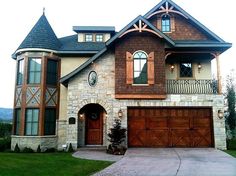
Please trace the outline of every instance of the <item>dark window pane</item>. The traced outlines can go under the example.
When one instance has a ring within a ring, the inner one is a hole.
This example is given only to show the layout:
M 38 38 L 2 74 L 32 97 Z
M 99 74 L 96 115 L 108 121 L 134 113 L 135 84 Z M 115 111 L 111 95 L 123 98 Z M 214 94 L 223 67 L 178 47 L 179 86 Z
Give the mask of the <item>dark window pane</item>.
M 17 85 L 22 85 L 23 84 L 23 80 L 24 68 L 24 60 L 23 59 L 18 61 L 17 72 Z
M 47 67 L 47 81 L 46 79 L 47 84 L 54 85 L 58 84 L 57 83 L 58 73 L 57 69 L 58 65 L 57 61 L 52 60 L 48 60 Z
M 20 123 L 21 113 L 21 109 L 16 109 L 15 112 L 15 130 L 14 134 L 17 135 L 19 135 Z
M 39 113 L 39 109 L 27 109 L 26 112 L 26 122 L 25 126 L 26 124 L 25 134 L 28 135 L 37 135 L 38 133 L 38 129 Z
M 41 59 L 37 58 L 29 58 L 28 75 L 28 83 L 31 84 L 35 84 L 40 83 L 41 77 Z
M 134 54 L 134 84 L 147 84 L 147 56 L 144 52 L 140 51 Z
M 56 109 L 46 109 L 45 111 L 45 115 L 44 130 L 44 135 L 55 135 L 56 121 Z
M 180 63 L 180 77 L 192 77 L 193 76 L 192 71 L 192 64 L 190 63 Z

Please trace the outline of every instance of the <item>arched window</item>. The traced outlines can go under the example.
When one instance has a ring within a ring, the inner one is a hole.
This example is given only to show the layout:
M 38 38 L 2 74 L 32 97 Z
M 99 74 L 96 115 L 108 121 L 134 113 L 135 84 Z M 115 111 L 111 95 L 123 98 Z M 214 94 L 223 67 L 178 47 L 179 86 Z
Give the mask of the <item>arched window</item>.
M 133 83 L 136 84 L 147 84 L 147 54 L 145 52 L 141 51 L 138 51 L 133 54 L 134 66 L 134 78 Z
M 164 14 L 161 19 L 162 29 L 163 32 L 170 32 L 171 30 L 170 16 L 168 14 Z

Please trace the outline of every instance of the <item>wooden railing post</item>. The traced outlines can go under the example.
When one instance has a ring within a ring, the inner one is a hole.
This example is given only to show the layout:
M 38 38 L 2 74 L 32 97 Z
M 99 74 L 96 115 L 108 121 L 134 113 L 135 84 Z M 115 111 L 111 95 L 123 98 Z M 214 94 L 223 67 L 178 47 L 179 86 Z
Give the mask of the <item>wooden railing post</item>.
M 218 87 L 218 94 L 222 94 L 222 83 L 221 72 L 220 65 L 219 54 L 216 54 L 215 58 L 216 57 L 217 72 Z

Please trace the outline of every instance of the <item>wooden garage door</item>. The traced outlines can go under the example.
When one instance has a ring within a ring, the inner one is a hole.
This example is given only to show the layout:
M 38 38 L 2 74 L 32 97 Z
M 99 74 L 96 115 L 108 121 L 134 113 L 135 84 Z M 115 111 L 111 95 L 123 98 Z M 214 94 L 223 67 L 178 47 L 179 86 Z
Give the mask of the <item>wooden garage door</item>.
M 211 108 L 147 108 L 128 108 L 128 143 L 129 147 L 213 147 L 212 130 L 212 117 Z

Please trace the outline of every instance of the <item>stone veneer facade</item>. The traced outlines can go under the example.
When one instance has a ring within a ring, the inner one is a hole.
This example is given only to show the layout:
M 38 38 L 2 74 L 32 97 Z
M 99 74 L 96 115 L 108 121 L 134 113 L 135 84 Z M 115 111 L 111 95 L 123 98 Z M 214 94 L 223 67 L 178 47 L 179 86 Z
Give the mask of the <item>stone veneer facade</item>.
M 58 125 L 58 149 L 62 149 L 62 145 L 72 143 L 73 147 L 76 148 L 84 145 L 85 133 L 85 128 L 84 121 L 78 120 L 78 111 L 87 104 L 96 103 L 100 105 L 105 109 L 107 114 L 104 116 L 103 127 L 104 131 L 103 136 L 103 145 L 106 146 L 108 145 L 107 135 L 120 109 L 123 111 L 122 124 L 123 127 L 127 128 L 127 107 L 208 107 L 212 108 L 213 113 L 213 130 L 215 148 L 225 149 L 226 147 L 225 124 L 224 119 L 218 119 L 218 109 L 223 110 L 224 104 L 222 95 L 204 94 L 191 94 L 193 95 L 182 94 L 176 95 L 168 94 L 166 100 L 123 100 L 115 99 L 115 58 L 114 54 L 108 52 L 90 66 L 85 69 L 69 82 L 68 87 L 67 102 L 67 120 L 62 122 L 59 121 Z M 98 81 L 95 87 L 90 87 L 87 81 L 88 73 L 93 70 L 96 71 L 98 75 Z M 68 124 L 68 120 L 71 116 L 77 119 L 75 124 L 71 125 Z

